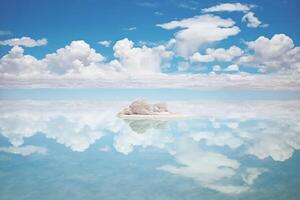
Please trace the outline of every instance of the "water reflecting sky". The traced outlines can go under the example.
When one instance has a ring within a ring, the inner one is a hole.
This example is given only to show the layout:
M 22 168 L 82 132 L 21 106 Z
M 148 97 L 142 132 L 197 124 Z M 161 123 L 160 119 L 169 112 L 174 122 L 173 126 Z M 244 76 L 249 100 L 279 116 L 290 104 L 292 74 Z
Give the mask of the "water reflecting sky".
M 295 100 L 277 101 L 270 100 L 256 101 L 235 100 L 219 101 L 206 100 L 180 101 L 167 101 L 171 111 L 193 115 L 190 119 L 180 120 L 125 120 L 117 118 L 115 114 L 130 103 L 126 101 L 56 100 L 51 101 L 39 100 L 0 100 L 0 199 L 139 199 L 223 199 L 299 199 L 300 175 L 299 169 L 300 163 L 300 101 Z

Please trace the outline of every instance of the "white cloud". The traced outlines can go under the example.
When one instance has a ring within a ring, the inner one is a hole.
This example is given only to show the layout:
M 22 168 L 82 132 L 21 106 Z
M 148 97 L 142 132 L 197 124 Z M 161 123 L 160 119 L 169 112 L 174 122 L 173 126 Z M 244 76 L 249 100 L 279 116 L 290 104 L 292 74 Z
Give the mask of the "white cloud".
M 181 29 L 175 33 L 175 40 L 173 39 L 171 40 L 174 47 L 175 52 L 179 54 L 180 56 L 187 57 L 199 50 L 202 44 L 210 43 L 223 40 L 231 36 L 238 34 L 241 30 L 236 26 L 234 21 L 230 19 L 223 19 L 217 16 L 211 15 L 200 15 L 202 16 L 197 16 L 190 18 L 184 19 L 177 21 L 177 20 L 162 24 L 156 24 L 161 28 L 169 30 L 179 28 Z
M 233 11 L 246 12 L 250 10 L 250 9 L 254 7 L 254 5 L 243 4 L 239 3 L 225 3 L 214 6 L 207 8 L 202 9 L 202 12 L 206 13 L 211 12 L 235 12 Z
M 74 41 L 70 44 L 54 53 L 48 54 L 41 60 L 29 55 L 24 55 L 24 49 L 18 46 L 13 47 L 8 54 L 4 55 L 0 60 L 0 70 L 1 76 L 0 87 L 4 88 L 9 87 L 20 87 L 24 88 L 39 87 L 113 87 L 121 88 L 123 87 L 154 88 L 187 88 L 211 90 L 216 89 L 235 89 L 239 90 L 243 89 L 266 90 L 299 90 L 300 86 L 299 74 L 294 72 L 298 72 L 300 67 L 299 60 L 299 48 L 293 46 L 292 40 L 286 36 L 282 35 L 274 37 L 270 40 L 263 37 L 256 41 L 247 43 L 249 47 L 249 52 L 242 57 L 236 64 L 257 67 L 261 70 L 270 69 L 270 68 L 279 73 L 273 74 L 249 74 L 244 72 L 232 74 L 222 74 L 218 73 L 212 74 L 176 74 L 164 73 L 163 68 L 170 66 L 170 61 L 173 56 L 173 52 L 168 50 L 167 46 L 162 45 L 151 47 L 146 46 L 136 47 L 132 41 L 125 39 L 118 41 L 113 47 L 115 59 L 104 63 L 105 58 L 83 41 Z M 215 60 L 229 60 L 240 54 L 241 50 L 234 46 L 228 49 L 211 49 L 208 51 Z M 185 63 L 184 68 L 194 68 Z M 279 70 L 275 70 L 274 65 L 284 69 Z M 259 49 L 266 47 L 266 50 Z M 260 46 L 261 41 L 264 45 Z M 280 45 L 285 47 L 279 48 Z
M 128 31 L 132 31 L 137 29 L 137 27 L 130 27 L 128 28 L 124 28 L 124 30 Z
M 242 17 L 242 21 L 245 22 L 247 22 L 247 26 L 251 28 L 264 27 L 269 26 L 266 24 L 262 24 L 262 23 L 256 16 L 255 17 L 253 12 L 249 12 L 247 13 Z
M 172 58 L 173 54 L 171 51 L 167 51 L 163 44 L 156 47 L 150 48 L 146 46 L 142 46 L 141 48 L 135 47 L 133 42 L 125 38 L 125 39 L 117 41 L 113 48 L 114 52 L 114 56 L 118 59 L 118 61 L 124 70 L 128 71 L 128 73 L 137 75 L 146 73 L 150 74 L 157 73 L 161 72 L 161 67 L 168 63 L 168 61 Z
M 57 74 L 64 74 L 69 72 L 76 71 L 80 70 L 80 68 L 85 68 L 95 66 L 96 62 L 101 62 L 105 60 L 105 57 L 98 53 L 96 53 L 95 49 L 91 48 L 90 48 L 89 44 L 88 44 L 81 40 L 77 41 L 75 41 L 71 42 L 71 44 L 57 50 L 56 53 L 48 54 L 46 56 L 44 60 L 44 61 L 47 65 L 50 71 Z
M 272 72 L 285 71 L 300 72 L 300 47 L 295 47 L 292 39 L 284 34 L 276 34 L 270 39 L 263 36 L 260 37 L 254 41 L 248 42 L 246 43 L 250 51 L 253 51 L 253 54 L 249 53 L 241 57 L 239 61 L 241 63 L 249 66 L 258 68 L 262 72 Z
M 254 12 L 249 11 L 256 6 L 254 5 L 245 4 L 237 3 L 224 3 L 216 6 L 212 6 L 212 7 L 202 9 L 203 14 L 204 13 L 217 12 L 234 12 L 234 11 L 238 12 L 242 12 L 247 13 L 242 17 L 242 21 L 245 22 L 247 22 L 247 26 L 251 28 L 263 27 L 267 27 L 269 25 L 267 24 L 262 24 L 262 22 L 255 16 Z
M 213 71 L 217 72 L 222 71 L 222 69 L 220 65 L 214 65 L 212 69 Z
M 101 138 L 106 134 L 105 130 L 109 130 L 117 133 L 124 124 L 120 123 L 116 117 L 116 113 L 123 107 L 122 103 L 112 106 L 113 102 L 76 102 L 78 101 L 68 102 L 61 101 L 55 102 L 48 101 L 42 102 L 30 101 L 20 102 L 11 102 L 5 105 L 9 108 L 5 111 L 1 109 L 1 113 L 2 113 L 0 122 L 1 132 L 3 136 L 8 138 L 9 142 L 16 148 L 11 147 L 10 150 L 17 152 L 31 152 L 36 149 L 26 147 L 24 150 L 23 147 L 19 148 L 24 142 L 25 138 L 31 137 L 39 133 L 44 134 L 47 139 L 54 139 L 57 143 L 62 144 L 74 151 L 84 151 L 89 148 L 90 145 Z M 2 101 L 0 105 L 4 105 Z
M 227 61 L 227 62 L 231 61 L 235 58 L 240 56 L 244 53 L 243 52 L 239 47 L 235 46 L 232 46 L 228 49 L 220 48 L 216 49 L 208 48 L 206 51 L 207 54 L 212 56 L 215 60 L 220 61 Z
M 164 134 L 162 131 L 157 130 L 153 129 L 147 130 L 147 133 L 143 134 L 138 134 L 132 131 L 133 130 L 123 129 L 121 133 L 117 135 L 114 139 L 113 145 L 116 150 L 117 151 L 123 154 L 127 155 L 133 151 L 135 147 L 139 146 L 144 148 L 153 147 L 159 148 L 161 149 L 165 148 L 167 144 L 172 142 L 172 137 L 169 135 Z
M 210 131 L 202 131 L 194 133 L 192 132 L 191 131 L 190 136 L 196 141 L 200 141 L 204 140 L 205 141 L 207 145 L 225 146 L 226 145 L 230 147 L 231 149 L 235 149 L 239 147 L 243 144 L 243 140 L 235 136 L 233 133 L 224 131 L 220 135 L 218 132 Z M 220 128 L 221 127 L 217 126 L 213 128 L 216 129 Z
M 97 43 L 105 47 L 109 47 L 111 45 L 112 41 L 110 40 L 102 40 L 104 41 L 100 41 Z
M 229 65 L 226 69 L 225 67 L 224 71 L 236 72 L 239 71 L 239 66 L 235 64 L 231 64 L 233 65 Z
M 0 45 L 16 46 L 33 47 L 38 46 L 42 46 L 47 44 L 47 39 L 44 38 L 42 39 L 35 40 L 29 37 L 23 37 L 21 38 L 15 38 L 2 41 L 0 41 Z
M 245 173 L 241 175 L 243 176 L 242 177 L 245 183 L 249 184 L 247 185 L 252 185 L 254 182 L 262 173 L 268 171 L 264 168 L 247 168 Z
M 24 55 L 24 50 L 23 48 L 18 46 L 14 46 L 9 52 L 9 53 L 4 56 L 0 59 L 0 71 L 2 75 L 10 74 L 14 75 L 25 76 L 34 76 L 39 75 L 43 73 L 46 73 L 46 68 L 41 61 L 36 59 L 35 57 L 28 55 Z
M 193 62 L 207 62 L 220 61 L 224 61 L 228 62 L 233 60 L 233 59 L 242 55 L 243 53 L 243 52 L 240 48 L 236 46 L 233 46 L 228 49 L 221 48 L 215 49 L 210 48 L 206 49 L 206 55 L 201 55 L 201 54 L 197 52 L 190 57 L 190 60 Z
M 43 147 L 33 146 L 34 145 L 29 145 L 27 146 L 17 147 L 13 146 L 9 147 L 0 147 L 0 151 L 8 153 L 16 154 L 24 156 L 29 156 L 29 155 L 37 153 L 38 154 L 46 154 L 47 152 L 47 148 Z
M 177 163 L 176 165 L 164 165 L 159 167 L 158 169 L 164 171 L 174 174 L 193 179 L 201 184 L 201 186 L 205 187 L 221 192 L 231 194 L 236 194 L 247 191 L 249 189 L 248 186 L 240 185 L 234 185 L 229 182 L 224 183 L 222 180 L 227 178 L 228 179 L 232 177 L 236 174 L 240 164 L 238 161 L 229 158 L 221 153 L 206 151 L 202 149 L 194 142 L 188 140 L 184 138 L 179 138 L 184 141 L 177 142 L 176 148 L 172 149 L 172 153 Z
M 213 56 L 209 55 L 202 55 L 198 52 L 195 53 L 189 58 L 191 62 L 213 62 L 215 60 Z

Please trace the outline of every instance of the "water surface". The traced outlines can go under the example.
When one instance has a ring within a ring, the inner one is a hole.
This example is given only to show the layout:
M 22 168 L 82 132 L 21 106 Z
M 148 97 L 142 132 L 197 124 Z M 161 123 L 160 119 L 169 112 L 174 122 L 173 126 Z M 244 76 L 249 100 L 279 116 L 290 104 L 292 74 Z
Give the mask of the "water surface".
M 294 100 L 279 101 L 267 100 L 230 100 L 224 101 L 218 100 L 168 101 L 170 110 L 181 113 L 192 114 L 197 117 L 183 120 L 124 120 L 116 117 L 116 113 L 129 104 L 129 101 L 95 100 L 0 100 L 0 199 L 109 199 L 113 200 L 132 199 L 181 199 L 291 199 L 299 199 L 300 175 L 299 169 L 300 163 L 300 101 Z

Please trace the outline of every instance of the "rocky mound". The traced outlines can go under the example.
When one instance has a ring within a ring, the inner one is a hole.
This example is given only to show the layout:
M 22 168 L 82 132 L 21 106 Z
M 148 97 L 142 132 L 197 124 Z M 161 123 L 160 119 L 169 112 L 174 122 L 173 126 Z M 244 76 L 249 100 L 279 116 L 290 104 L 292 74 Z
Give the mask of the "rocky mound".
M 128 108 L 123 109 L 119 114 L 120 115 L 155 115 L 166 114 L 170 114 L 167 108 L 166 103 L 161 103 L 151 104 L 149 103 L 145 100 L 138 100 L 131 103 Z

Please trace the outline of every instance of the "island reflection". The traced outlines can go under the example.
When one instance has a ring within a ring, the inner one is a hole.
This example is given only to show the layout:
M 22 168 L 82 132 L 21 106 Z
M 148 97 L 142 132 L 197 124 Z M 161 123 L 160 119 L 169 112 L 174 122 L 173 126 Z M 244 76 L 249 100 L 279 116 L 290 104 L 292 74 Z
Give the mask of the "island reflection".
M 133 120 L 117 118 L 116 113 L 128 102 L 64 102 L 14 101 L 16 102 L 1 102 L 0 128 L 2 136 L 9 141 L 10 146 L 1 145 L 0 152 L 28 156 L 35 154 L 45 156 L 52 151 L 41 144 L 37 146 L 26 144 L 26 139 L 42 133 L 48 140 L 55 140 L 57 144 L 63 145 L 75 152 L 85 152 L 94 144 L 107 137 L 112 137 L 111 143 L 107 143 L 103 151 L 108 153 L 113 149 L 124 156 L 141 149 L 147 150 L 156 149 L 170 156 L 174 162 L 156 163 L 156 170 L 193 180 L 200 186 L 226 194 L 238 194 L 248 192 L 262 174 L 267 173 L 271 170 L 265 167 L 259 167 L 241 161 L 243 157 L 253 157 L 259 160 L 270 159 L 283 162 L 292 157 L 294 152 L 300 148 L 300 115 L 299 102 L 295 101 L 277 102 L 235 102 L 231 103 L 217 102 L 172 102 L 171 105 L 174 110 L 179 109 L 181 113 L 187 112 L 197 116 L 193 119 L 185 120 Z

